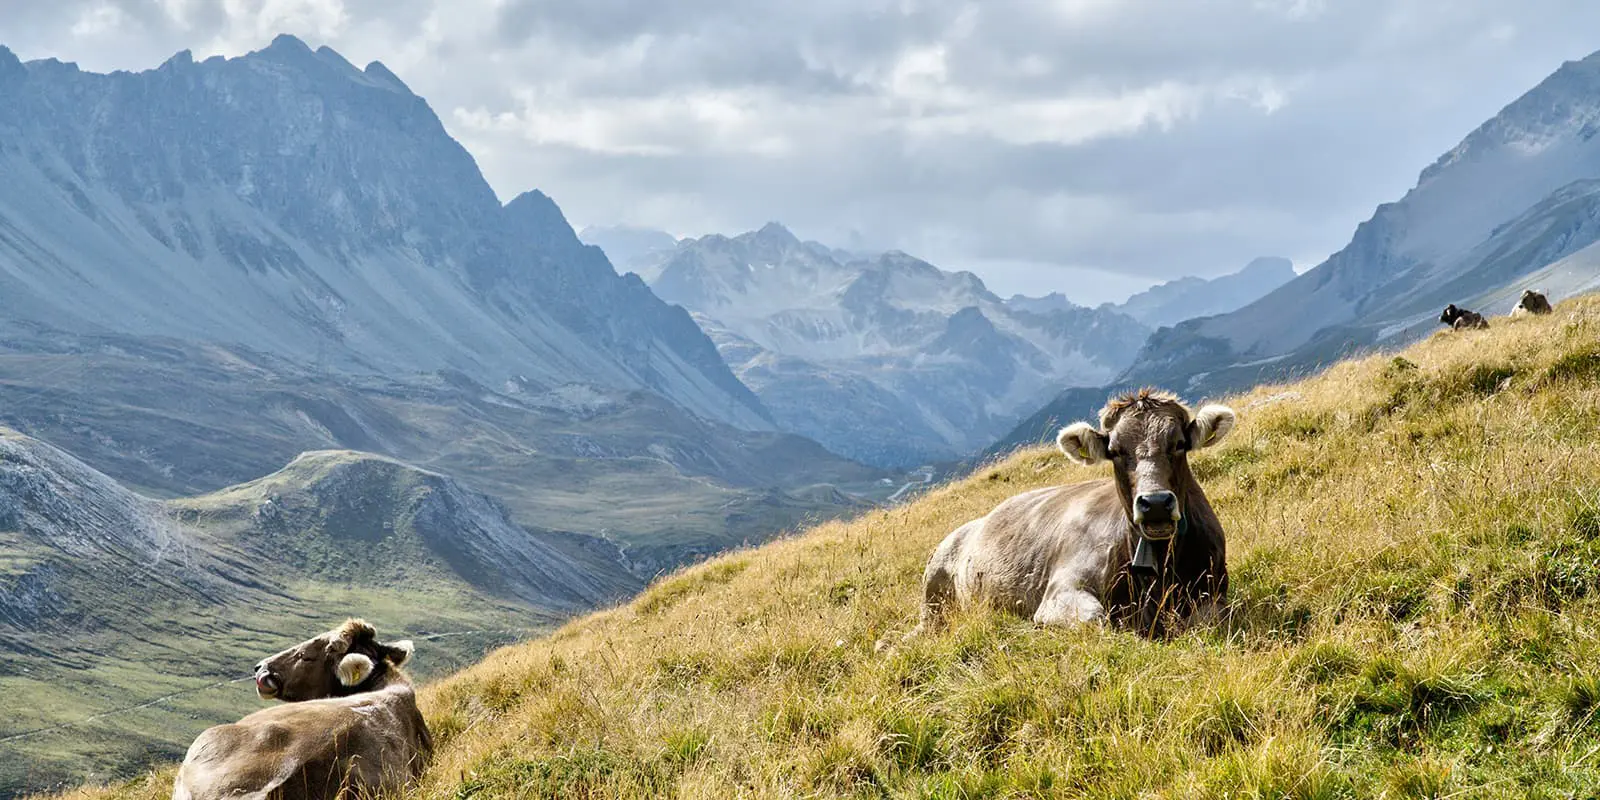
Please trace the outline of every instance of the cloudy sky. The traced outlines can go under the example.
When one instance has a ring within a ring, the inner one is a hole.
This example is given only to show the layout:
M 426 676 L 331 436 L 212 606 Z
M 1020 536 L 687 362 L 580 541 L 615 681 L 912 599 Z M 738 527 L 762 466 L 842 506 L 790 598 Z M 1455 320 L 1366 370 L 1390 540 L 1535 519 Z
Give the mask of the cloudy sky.
M 748 230 L 774 219 L 831 244 L 904 249 L 948 268 L 972 269 L 1002 293 L 1061 291 L 1085 303 L 1121 296 L 1155 280 L 1232 271 L 1256 255 L 1287 255 L 1304 270 L 1341 246 L 1377 203 L 1399 198 L 1428 163 L 1562 63 L 1600 49 L 1600 3 L 1579 0 L 794 0 L 0 0 L 0 41 L 26 58 L 57 57 L 96 70 L 150 68 L 186 47 L 198 57 L 256 50 L 281 31 L 333 47 L 358 64 L 380 59 L 429 101 L 452 133 L 472 151 L 502 198 L 536 187 L 556 198 L 575 225 L 631 223 L 687 235 Z

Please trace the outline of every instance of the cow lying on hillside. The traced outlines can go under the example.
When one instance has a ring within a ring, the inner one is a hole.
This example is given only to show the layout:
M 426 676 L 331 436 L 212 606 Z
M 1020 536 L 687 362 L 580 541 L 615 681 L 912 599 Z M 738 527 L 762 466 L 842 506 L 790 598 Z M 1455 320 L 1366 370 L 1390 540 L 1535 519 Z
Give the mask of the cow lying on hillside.
M 1060 430 L 1057 445 L 1071 460 L 1087 465 L 1109 460 L 1113 468 L 1111 477 L 1035 490 L 1006 499 L 987 515 L 958 527 L 939 544 L 925 570 L 921 621 L 912 634 L 939 627 L 950 608 L 983 605 L 1004 609 L 1048 625 L 1110 622 L 1130 626 L 1153 637 L 1163 635 L 1169 622 L 1217 607 L 1225 598 L 1227 583 L 1223 529 L 1188 464 L 1188 453 L 1220 442 L 1235 425 L 1235 413 L 1224 405 L 1205 405 L 1195 414 L 1169 393 L 1146 389 L 1112 399 L 1101 412 L 1099 428 L 1082 421 Z
M 1478 329 L 1485 329 L 1489 327 L 1488 322 L 1477 312 L 1459 308 L 1452 303 L 1448 305 L 1441 314 L 1439 321 L 1455 330 Z
M 1541 293 L 1527 288 L 1522 295 L 1517 305 L 1512 312 L 1512 316 L 1535 315 L 1541 315 L 1553 313 L 1553 309 L 1547 297 Z
M 287 703 L 252 713 L 235 723 L 215 726 L 201 733 L 190 747 L 176 779 L 172 800 L 212 800 L 216 798 L 295 800 L 396 792 L 417 776 L 432 756 L 432 739 L 416 704 L 413 688 L 400 668 L 412 653 L 412 642 L 379 643 L 372 625 L 353 618 L 337 628 L 259 662 L 253 671 L 259 696 Z

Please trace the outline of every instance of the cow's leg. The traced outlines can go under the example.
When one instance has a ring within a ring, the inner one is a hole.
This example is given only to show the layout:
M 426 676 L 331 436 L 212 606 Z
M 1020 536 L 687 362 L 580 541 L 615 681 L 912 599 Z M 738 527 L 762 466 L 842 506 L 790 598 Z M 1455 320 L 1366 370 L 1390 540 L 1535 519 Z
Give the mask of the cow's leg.
M 1074 582 L 1052 582 L 1032 619 L 1036 624 L 1068 627 L 1085 624 L 1104 624 L 1107 620 L 1107 612 L 1100 600 L 1092 593 L 1083 589 Z
M 918 624 L 904 636 L 902 640 L 908 640 L 921 634 L 938 631 L 943 625 L 945 615 L 957 602 L 955 576 L 961 557 L 962 547 L 967 537 L 981 524 L 981 519 L 966 524 L 951 532 L 938 546 L 930 558 L 923 577 L 923 593 Z
M 918 625 L 905 637 L 910 638 L 923 633 L 937 631 L 942 627 L 946 610 L 955 600 L 955 591 L 954 578 L 949 569 L 941 564 L 934 564 L 929 567 L 924 576 L 923 597 Z
M 945 614 L 950 606 L 956 601 L 954 577 L 951 571 L 936 554 L 925 571 L 923 582 L 923 597 L 920 604 L 919 621 L 914 627 L 899 637 L 899 642 L 907 642 L 924 634 L 937 632 L 943 627 Z M 877 652 L 887 652 L 894 645 L 887 637 L 878 640 L 873 648 Z

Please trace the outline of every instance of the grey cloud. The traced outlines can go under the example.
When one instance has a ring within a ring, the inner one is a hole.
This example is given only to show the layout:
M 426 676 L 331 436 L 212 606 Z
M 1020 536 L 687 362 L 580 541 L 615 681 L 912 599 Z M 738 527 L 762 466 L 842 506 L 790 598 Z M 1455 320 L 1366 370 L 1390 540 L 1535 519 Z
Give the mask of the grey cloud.
M 804 234 L 841 240 L 854 229 L 876 245 L 906 249 L 950 268 L 970 267 L 1009 286 L 1067 290 L 1098 274 L 1119 292 L 1140 281 L 1234 269 L 1255 255 L 1321 256 L 1339 247 L 1376 204 L 1400 196 L 1427 163 L 1566 59 L 1600 48 L 1600 6 L 1583 0 L 1194 0 L 983 0 L 820 0 L 592 0 L 574 4 L 539 0 L 342 0 L 346 23 L 327 40 L 310 30 L 289 30 L 360 63 L 381 59 L 424 96 L 475 155 L 502 196 L 541 187 L 579 224 L 629 222 L 690 234 L 751 228 L 778 218 Z M 150 67 L 181 48 L 263 46 L 217 2 L 194 2 L 184 26 L 147 0 L 115 0 L 128 16 L 127 30 L 78 40 L 70 29 L 98 1 L 0 2 L 0 41 L 27 57 L 54 55 L 98 69 Z M 915 52 L 923 74 L 895 76 Z

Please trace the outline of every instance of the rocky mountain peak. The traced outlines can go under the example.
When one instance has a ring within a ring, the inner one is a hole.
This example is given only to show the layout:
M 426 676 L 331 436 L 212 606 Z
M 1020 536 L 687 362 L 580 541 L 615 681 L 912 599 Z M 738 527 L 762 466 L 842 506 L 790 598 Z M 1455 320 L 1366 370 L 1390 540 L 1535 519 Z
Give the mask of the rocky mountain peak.
M 157 71 L 170 71 L 191 66 L 195 63 L 193 56 L 192 51 L 188 49 L 184 49 L 170 57 L 159 66 Z
M 769 264 L 781 261 L 790 250 L 801 246 L 801 241 L 784 226 L 776 222 L 769 222 L 758 230 L 735 237 L 734 242 L 742 246 L 751 260 L 763 262 Z
M 0 83 L 21 78 L 26 75 L 26 69 L 18 57 L 7 47 L 0 45 Z
M 1293 264 L 1289 259 L 1280 257 L 1259 257 L 1252 260 L 1237 274 L 1250 279 L 1257 279 L 1270 278 L 1279 279 L 1280 283 L 1293 278 L 1295 274 Z
M 396 90 L 409 94 L 413 94 L 410 89 L 402 80 L 379 61 L 372 61 L 363 69 L 363 74 L 376 81 L 387 85 Z
M 777 221 L 770 221 L 751 235 L 753 240 L 758 242 L 786 247 L 791 247 L 799 245 L 801 241 L 786 227 Z
M 491 386 L 519 374 L 540 385 L 576 383 L 657 391 L 703 417 L 759 429 L 771 428 L 760 405 L 717 358 L 714 347 L 688 318 L 615 273 L 602 253 L 582 245 L 552 199 L 532 190 L 503 207 L 468 152 L 450 137 L 431 108 L 377 61 L 359 70 L 338 53 L 284 34 L 259 50 L 234 58 L 175 55 L 156 70 L 97 75 L 55 62 L 31 62 L 13 79 L 15 57 L 0 57 L 0 229 L 0 318 L 62 328 L 233 342 L 295 360 L 331 358 L 369 370 L 414 373 L 449 367 Z
M 504 207 L 506 221 L 515 231 L 539 247 L 557 249 L 565 255 L 582 246 L 580 240 L 553 199 L 539 190 L 531 190 L 518 195 Z

